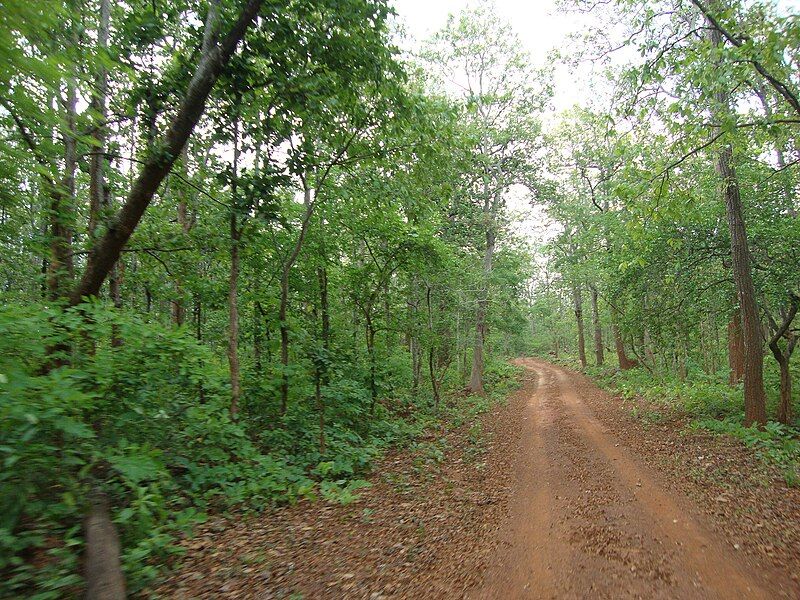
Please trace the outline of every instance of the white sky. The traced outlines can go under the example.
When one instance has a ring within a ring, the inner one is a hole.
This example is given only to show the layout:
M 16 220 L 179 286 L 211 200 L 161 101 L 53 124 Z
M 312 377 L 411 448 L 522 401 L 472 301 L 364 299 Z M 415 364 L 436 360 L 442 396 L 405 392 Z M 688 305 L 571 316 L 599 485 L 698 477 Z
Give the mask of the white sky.
M 496 8 L 499 15 L 510 23 L 520 37 L 534 64 L 546 63 L 550 50 L 558 48 L 567 54 L 570 43 L 569 34 L 580 29 L 576 15 L 567 15 L 556 11 L 556 0 L 496 0 Z M 393 5 L 401 22 L 408 34 L 418 42 L 425 40 L 445 25 L 449 14 L 457 14 L 470 5 L 469 0 L 393 0 Z M 588 81 L 584 78 L 574 79 L 565 65 L 558 65 L 556 69 L 554 102 L 556 109 L 560 111 L 585 98 L 588 92 Z
M 569 36 L 579 26 L 573 16 L 557 12 L 555 0 L 495 0 L 498 14 L 513 26 L 534 64 L 545 64 L 551 49 L 558 48 L 565 52 L 570 43 Z M 398 15 L 398 19 L 410 38 L 403 45 L 405 50 L 410 50 L 446 25 L 449 14 L 457 14 L 472 4 L 467 0 L 394 0 L 393 5 Z M 541 207 L 534 207 L 529 204 L 525 194 L 515 189 L 507 198 L 509 208 L 515 216 L 512 229 L 533 243 L 544 241 L 553 236 L 553 229 L 548 223 Z M 556 65 L 554 85 L 555 91 L 553 103 L 557 113 L 588 97 L 589 77 L 573 77 L 567 65 Z

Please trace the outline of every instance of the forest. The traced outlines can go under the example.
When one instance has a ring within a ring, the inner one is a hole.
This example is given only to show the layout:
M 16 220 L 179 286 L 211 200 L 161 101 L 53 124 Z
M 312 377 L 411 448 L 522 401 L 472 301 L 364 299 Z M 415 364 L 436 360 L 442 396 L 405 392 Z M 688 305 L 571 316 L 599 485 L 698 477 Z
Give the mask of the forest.
M 147 598 L 179 557 L 176 543 L 214 515 L 249 515 L 289 505 L 357 502 L 382 456 L 410 447 L 454 417 L 468 423 L 513 392 L 521 370 L 508 359 L 533 355 L 583 371 L 625 398 L 642 397 L 684 410 L 703 431 L 733 436 L 780 468 L 788 486 L 800 486 L 800 434 L 798 409 L 800 276 L 800 20 L 790 4 L 750 0 L 564 0 L 558 10 L 589 21 L 567 46 L 546 57 L 531 57 L 517 30 L 487 1 L 451 15 L 439 31 L 410 49 L 394 4 L 386 0 L 125 0 L 1 0 L 0 19 L 0 598 Z M 566 109 L 554 105 L 555 65 L 592 65 L 595 96 Z M 538 221 L 535 233 L 520 216 L 520 206 Z

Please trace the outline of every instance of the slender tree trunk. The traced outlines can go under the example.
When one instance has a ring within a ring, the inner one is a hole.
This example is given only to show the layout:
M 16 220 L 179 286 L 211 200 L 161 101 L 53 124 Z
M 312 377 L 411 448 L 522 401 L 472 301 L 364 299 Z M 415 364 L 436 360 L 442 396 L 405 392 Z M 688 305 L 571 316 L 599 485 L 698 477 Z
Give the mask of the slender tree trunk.
M 101 219 L 100 212 L 105 203 L 106 190 L 104 177 L 106 132 L 108 75 L 106 67 L 100 62 L 95 80 L 95 87 L 91 103 L 92 108 L 95 114 L 95 126 L 93 134 L 95 145 L 90 162 L 90 205 L 88 231 L 90 239 L 95 239 L 96 229 Z M 110 10 L 110 0 L 100 0 L 99 21 L 97 35 L 97 43 L 98 49 L 101 54 L 107 50 L 109 34 Z
M 321 333 L 321 337 L 324 354 L 324 362 L 322 366 L 321 379 L 323 385 L 327 386 L 329 382 L 328 362 L 330 359 L 330 339 L 331 335 L 330 326 L 330 318 L 328 294 L 328 281 L 327 270 L 324 266 L 317 269 L 317 273 L 320 290 Z
M 575 284 L 573 287 L 573 293 L 574 311 L 577 323 L 578 337 L 578 352 L 582 368 L 586 369 L 587 363 L 585 344 L 585 338 L 583 318 L 582 307 L 582 298 L 581 289 L 579 284 Z
M 231 239 L 230 252 L 229 294 L 228 298 L 229 318 L 228 353 L 231 387 L 231 395 L 230 414 L 233 419 L 238 419 L 240 395 L 240 368 L 238 354 L 239 320 L 238 307 L 238 281 L 240 268 L 239 247 L 239 235 L 238 235 L 236 214 L 232 211 L 230 218 Z
M 597 366 L 602 366 L 604 362 L 604 348 L 601 324 L 599 315 L 598 298 L 598 293 L 595 286 L 591 286 L 592 320 L 593 320 L 594 336 L 594 342 L 595 360 Z
M 319 370 L 318 368 L 315 372 L 315 396 L 318 413 L 319 435 L 319 448 L 320 454 L 324 454 L 326 450 L 325 423 L 325 407 L 323 397 L 321 391 L 321 378 Z
M 253 345 L 254 365 L 255 371 L 258 376 L 261 376 L 263 372 L 262 355 L 263 336 L 262 331 L 263 315 L 259 302 L 255 302 L 253 305 Z
M 483 264 L 483 279 L 477 305 L 475 337 L 472 366 L 469 389 L 473 394 L 484 394 L 483 378 L 484 364 L 484 347 L 486 332 L 486 321 L 488 306 L 488 287 L 491 274 L 496 240 L 496 235 L 493 222 L 494 218 L 491 208 L 485 207 L 484 214 L 487 221 L 486 228 L 486 241 Z
M 179 326 L 183 324 L 186 318 L 186 310 L 183 286 L 179 275 L 175 279 L 175 298 L 172 302 L 172 320 L 175 325 Z M 187 237 L 192 228 L 193 224 L 189 216 L 186 189 L 182 189 L 178 198 L 177 213 L 177 220 L 183 235 Z M 186 176 L 187 174 L 187 165 L 188 161 L 187 144 L 182 152 L 181 169 Z
M 370 411 L 370 415 L 374 414 L 374 411 L 377 400 L 376 362 L 375 349 L 375 336 L 376 332 L 369 312 L 365 310 L 365 318 L 367 330 L 367 348 L 369 360 L 370 374 L 370 379 L 369 381 L 371 398 Z M 371 307 L 368 309 L 371 311 Z
M 780 423 L 790 425 L 792 421 L 792 379 L 790 371 L 788 356 L 786 359 L 778 360 L 780 371 L 780 399 L 777 418 Z
M 709 327 L 711 331 L 713 348 L 712 353 L 712 373 L 717 373 L 719 369 L 719 355 L 720 341 L 719 330 L 715 313 L 712 311 L 709 315 Z
M 438 407 L 440 402 L 439 382 L 436 375 L 435 362 L 435 342 L 431 298 L 432 289 L 428 285 L 426 292 L 426 297 L 428 317 L 428 328 L 430 336 L 430 342 L 428 354 L 428 361 L 429 375 L 431 380 L 432 392 L 434 402 L 434 406 Z
M 302 248 L 314 209 L 315 201 L 312 196 L 312 189 L 306 185 L 304 191 L 304 199 L 305 211 L 299 235 L 292 252 L 283 267 L 280 286 L 280 298 L 279 313 L 281 344 L 281 362 L 282 368 L 280 393 L 281 397 L 281 415 L 285 414 L 288 407 L 289 383 L 288 375 L 289 353 L 289 332 L 287 318 L 289 286 L 289 274 Z
M 236 99 L 236 108 L 233 125 L 233 136 L 234 140 L 231 186 L 231 203 L 229 219 L 230 227 L 230 264 L 228 305 L 229 311 L 229 325 L 228 356 L 231 386 L 231 395 L 230 414 L 232 419 L 238 419 L 240 396 L 240 367 L 238 353 L 239 323 L 238 304 L 238 281 L 240 269 L 240 249 L 241 229 L 238 224 L 238 166 L 240 155 L 239 132 L 239 116 L 238 112 L 241 96 Z
M 289 384 L 288 370 L 289 358 L 289 331 L 287 319 L 288 299 L 289 288 L 288 271 L 285 269 L 281 279 L 280 288 L 279 322 L 280 338 L 281 378 L 280 395 L 281 399 L 280 414 L 284 416 L 288 408 Z

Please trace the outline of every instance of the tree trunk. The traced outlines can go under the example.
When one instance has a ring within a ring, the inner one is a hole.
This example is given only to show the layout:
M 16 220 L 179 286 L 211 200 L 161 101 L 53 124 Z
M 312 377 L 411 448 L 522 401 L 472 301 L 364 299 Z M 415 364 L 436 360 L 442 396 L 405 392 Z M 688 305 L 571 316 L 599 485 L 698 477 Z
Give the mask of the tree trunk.
M 744 343 L 742 338 L 741 321 L 741 315 L 738 307 L 733 310 L 727 329 L 728 343 L 729 381 L 730 386 L 736 386 L 742 381 L 744 373 Z
M 434 356 L 435 358 L 435 341 L 431 299 L 431 289 L 428 285 L 426 292 L 426 298 L 428 317 L 428 328 L 430 335 L 430 344 L 428 354 L 428 361 L 429 375 L 431 380 L 432 392 L 434 402 L 434 406 L 438 407 L 440 402 L 439 382 L 436 375 Z
M 280 414 L 285 415 L 288 408 L 289 382 L 288 374 L 289 354 L 289 333 L 287 320 L 288 296 L 289 291 L 288 270 L 284 269 L 280 285 L 279 325 L 280 337 L 281 377 L 280 394 Z
M 592 320 L 593 320 L 594 336 L 594 342 L 595 360 L 597 366 L 602 366 L 604 362 L 604 350 L 601 324 L 599 315 L 598 298 L 598 293 L 595 286 L 591 286 Z
M 314 209 L 315 201 L 312 197 L 312 189 L 306 185 L 304 191 L 304 199 L 305 211 L 299 235 L 292 252 L 283 267 L 281 279 L 279 315 L 281 343 L 281 362 L 282 368 L 280 394 L 281 392 L 281 415 L 285 414 L 288 407 L 289 384 L 288 375 L 289 353 L 289 334 L 287 318 L 289 286 L 289 274 L 302 248 Z
M 238 353 L 239 323 L 238 304 L 238 281 L 240 269 L 240 251 L 241 229 L 238 223 L 238 170 L 240 155 L 239 122 L 239 109 L 241 101 L 241 94 L 236 96 L 233 123 L 233 147 L 231 189 L 231 200 L 229 220 L 230 230 L 230 265 L 229 288 L 229 328 L 228 353 L 231 387 L 231 397 L 230 412 L 231 418 L 235 420 L 238 416 L 240 396 L 240 367 Z
M 718 151 L 716 159 L 716 169 L 721 181 L 731 239 L 731 252 L 733 267 L 733 275 L 741 317 L 742 336 L 744 347 L 744 377 L 745 425 L 766 423 L 766 400 L 763 379 L 763 351 L 761 329 L 750 263 L 751 261 L 738 181 L 732 162 L 733 158 L 731 145 L 725 142 Z M 723 115 L 729 112 L 730 99 L 728 90 L 717 90 L 714 95 L 717 106 L 715 112 Z M 715 47 L 723 44 L 720 31 L 711 24 L 710 40 Z
M 240 267 L 239 250 L 239 237 L 237 227 L 236 213 L 232 211 L 230 218 L 230 230 L 231 234 L 229 288 L 228 302 L 229 316 L 228 356 L 231 386 L 231 397 L 230 412 L 231 418 L 235 420 L 238 416 L 240 395 L 240 368 L 238 354 L 239 320 L 238 309 L 238 280 Z
M 798 339 L 795 332 L 791 330 L 791 325 L 798 311 L 800 300 L 796 295 L 790 295 L 790 309 L 784 314 L 783 321 L 779 327 L 768 312 L 769 319 L 775 330 L 769 341 L 768 345 L 780 369 L 780 400 L 778 410 L 778 421 L 789 426 L 792 421 L 792 378 L 790 368 L 792 355 Z M 786 338 L 786 349 L 782 351 L 779 345 L 781 338 Z
M 85 521 L 85 532 L 86 548 L 85 552 L 86 600 L 125 600 L 126 596 L 125 582 L 120 562 L 121 549 L 116 527 L 111 519 L 107 496 L 95 490 L 92 495 L 90 511 Z
M 476 317 L 475 339 L 469 389 L 474 394 L 484 394 L 483 374 L 484 366 L 484 347 L 486 331 L 486 321 L 488 306 L 488 287 L 492 269 L 493 254 L 495 248 L 496 236 L 493 223 L 487 223 L 486 238 L 486 243 L 483 264 L 483 280 L 478 301 Z M 493 215 L 485 209 L 486 218 L 493 221 Z
M 789 366 L 789 359 L 779 361 L 780 371 L 780 399 L 777 418 L 780 423 L 790 425 L 792 421 L 792 379 Z
M 64 157 L 64 172 L 60 189 L 51 189 L 50 218 L 50 260 L 47 279 L 49 296 L 52 301 L 61 298 L 66 294 L 66 283 L 75 275 L 72 256 L 72 226 L 75 196 L 75 176 L 77 165 L 77 141 L 75 132 L 77 113 L 77 98 L 76 83 L 73 78 L 68 78 L 66 85 L 66 95 L 64 107 L 65 125 L 66 130 L 63 135 Z
M 321 380 L 323 385 L 327 386 L 329 382 L 328 362 L 330 359 L 330 339 L 331 335 L 330 326 L 330 317 L 328 295 L 328 285 L 327 270 L 324 266 L 317 269 L 317 273 L 320 289 L 321 334 L 322 343 L 324 354 L 324 360 L 321 369 Z
M 176 113 L 163 140 L 163 152 L 153 153 L 147 158 L 132 187 L 124 204 L 101 239 L 92 248 L 81 280 L 70 293 L 70 303 L 75 306 L 86 296 L 96 296 L 103 282 L 116 262 L 163 180 L 168 175 L 205 109 L 206 102 L 211 90 L 256 16 L 264 0 L 249 0 L 229 32 L 219 45 L 215 45 L 207 52 L 203 54 Z
M 375 349 L 375 336 L 376 332 L 369 314 L 365 311 L 367 331 L 367 347 L 369 360 L 370 374 L 370 380 L 369 380 L 371 399 L 370 410 L 370 415 L 374 414 L 374 411 L 377 400 L 376 364 Z
M 175 298 L 172 302 L 172 321 L 176 326 L 180 326 L 185 322 L 186 316 L 186 310 L 183 286 L 179 276 L 175 278 Z M 177 220 L 183 235 L 187 237 L 192 228 L 193 224 L 188 214 L 187 193 L 185 189 L 181 189 L 178 201 L 177 210 Z M 189 145 L 184 147 L 182 155 L 182 169 L 185 175 L 187 175 L 187 168 L 188 156 L 186 151 Z
M 612 329 L 614 340 L 616 353 L 618 358 L 619 366 L 621 370 L 628 370 L 636 366 L 636 362 L 628 357 L 626 353 L 623 340 L 616 322 L 612 322 Z
M 263 337 L 262 331 L 263 315 L 259 302 L 255 302 L 253 305 L 253 347 L 254 365 L 255 371 L 258 376 L 261 376 L 263 372 L 262 355 Z
M 98 67 L 91 104 L 94 114 L 95 127 L 93 134 L 95 145 L 90 162 L 90 186 L 89 190 L 90 204 L 88 231 L 90 239 L 94 239 L 97 227 L 100 221 L 101 210 L 105 203 L 105 184 L 104 177 L 106 132 L 108 76 L 102 61 Z M 107 50 L 109 34 L 110 8 L 110 0 L 100 0 L 99 20 L 97 35 L 97 44 L 98 50 L 101 55 Z
M 578 339 L 578 350 L 581 367 L 585 369 L 587 365 L 587 360 L 586 356 L 584 326 L 582 308 L 582 298 L 581 289 L 579 284 L 575 284 L 573 287 L 573 291 L 574 311 L 577 323 Z

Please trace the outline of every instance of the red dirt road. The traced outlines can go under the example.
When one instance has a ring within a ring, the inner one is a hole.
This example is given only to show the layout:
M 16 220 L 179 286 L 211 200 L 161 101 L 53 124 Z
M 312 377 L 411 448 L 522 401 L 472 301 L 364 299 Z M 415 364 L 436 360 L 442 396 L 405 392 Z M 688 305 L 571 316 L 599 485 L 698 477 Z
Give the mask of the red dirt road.
M 511 515 L 499 534 L 503 543 L 488 568 L 482 585 L 471 593 L 469 597 L 502 599 L 525 598 L 688 598 L 751 599 L 787 597 L 787 593 L 747 563 L 737 549 L 715 537 L 686 498 L 674 498 L 663 489 L 658 477 L 643 462 L 623 448 L 582 402 L 570 373 L 542 361 L 523 359 L 521 364 L 537 373 L 539 383 L 529 398 L 522 435 L 523 453 L 517 465 L 517 485 L 511 501 Z
M 472 422 L 430 431 L 417 449 L 392 452 L 380 462 L 360 500 L 345 506 L 308 502 L 255 514 L 213 518 L 183 543 L 186 553 L 181 566 L 155 590 L 159 597 L 192 600 L 305 600 L 600 599 L 800 599 L 800 512 L 800 490 L 781 487 L 779 476 L 767 476 L 750 450 L 724 444 L 719 437 L 683 435 L 685 424 L 669 421 L 648 429 L 630 416 L 617 399 L 596 387 L 586 376 L 537 360 L 524 358 L 518 362 L 527 369 L 520 390 Z M 446 448 L 446 455 L 432 460 L 430 448 Z M 708 466 L 708 477 L 698 479 L 697 466 Z

